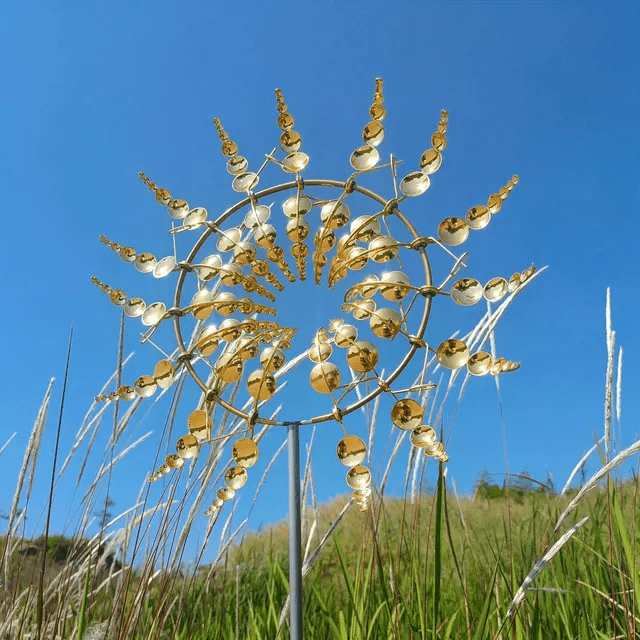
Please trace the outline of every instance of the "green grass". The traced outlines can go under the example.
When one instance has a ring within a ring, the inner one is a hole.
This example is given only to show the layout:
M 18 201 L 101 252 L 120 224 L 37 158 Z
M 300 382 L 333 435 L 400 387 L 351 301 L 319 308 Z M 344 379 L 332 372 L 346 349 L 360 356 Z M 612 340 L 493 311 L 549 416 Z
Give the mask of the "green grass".
M 304 639 L 383 640 L 636 638 L 640 630 L 640 596 L 638 478 L 616 482 L 611 475 L 619 464 L 640 450 L 640 441 L 622 452 L 602 453 L 602 469 L 565 496 L 523 479 L 506 488 L 480 481 L 473 497 L 457 499 L 448 490 L 442 464 L 433 494 L 408 492 L 405 499 L 384 496 L 384 481 L 377 487 L 367 512 L 359 512 L 348 496 L 315 508 L 308 505 L 314 488 L 306 486 L 304 533 Z M 97 462 L 94 478 L 82 498 L 83 510 L 77 530 L 62 537 L 53 531 L 30 542 L 19 535 L 28 510 L 51 391 L 49 387 L 28 442 L 12 505 L 0 505 L 7 516 L 7 534 L 0 537 L 0 640 L 62 638 L 66 640 L 289 639 L 286 601 L 288 596 L 287 524 L 279 523 L 260 533 L 236 535 L 224 525 L 235 504 L 227 504 L 217 520 L 210 520 L 200 549 L 221 538 L 221 550 L 215 562 L 204 566 L 201 556 L 188 566 L 183 555 L 186 541 L 198 529 L 195 525 L 216 484 L 215 477 L 225 471 L 216 456 L 219 440 L 211 439 L 210 454 L 174 481 L 166 481 L 157 509 L 145 484 L 137 507 L 106 524 L 107 503 L 98 489 L 136 443 L 124 446 L 121 436 L 141 405 L 138 401 L 109 428 L 113 449 Z M 104 412 L 93 407 L 59 473 L 65 473 L 68 461 L 83 454 L 81 475 L 90 469 L 94 438 Z M 90 515 L 103 514 L 106 525 L 96 537 L 88 534 Z M 227 414 L 213 421 L 225 435 L 238 428 Z M 610 348 L 606 398 L 613 397 L 613 352 Z M 606 434 L 611 432 L 612 411 L 609 403 Z M 269 474 L 272 462 L 266 461 L 262 478 Z M 313 478 L 309 461 L 304 478 Z M 396 449 L 387 464 L 395 464 Z
M 442 482 L 435 496 L 423 496 L 413 505 L 399 499 L 376 501 L 369 513 L 348 512 L 329 546 L 304 580 L 304 637 L 343 640 L 406 638 L 634 638 L 638 623 L 638 539 L 636 523 L 638 480 L 615 487 L 612 483 L 593 492 L 572 515 L 567 528 L 588 514 L 588 524 L 553 558 L 538 576 L 515 615 L 507 619 L 507 610 L 519 585 L 553 540 L 553 527 L 568 498 L 531 492 L 518 503 L 510 502 L 510 496 L 456 500 L 445 496 Z M 279 627 L 280 612 L 288 594 L 286 537 L 282 526 L 248 537 L 242 545 L 232 548 L 217 567 L 202 567 L 190 576 L 162 573 L 143 589 L 144 575 L 132 571 L 127 595 L 107 591 L 91 602 L 83 598 L 88 624 L 109 619 L 117 633 L 129 638 L 288 638 L 287 630 Z M 328 523 L 343 500 L 320 509 L 321 522 Z M 144 593 L 143 603 L 134 619 L 130 618 L 136 597 Z M 73 625 L 67 620 L 61 637 L 70 637 Z

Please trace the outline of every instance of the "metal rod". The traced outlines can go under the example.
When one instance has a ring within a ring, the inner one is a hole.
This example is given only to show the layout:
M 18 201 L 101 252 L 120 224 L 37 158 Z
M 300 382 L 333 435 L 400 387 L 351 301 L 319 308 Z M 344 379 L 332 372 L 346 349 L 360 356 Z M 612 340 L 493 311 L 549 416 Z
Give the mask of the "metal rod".
M 289 575 L 290 597 L 290 640 L 302 640 L 302 570 L 301 547 L 301 503 L 299 439 L 299 424 L 289 424 L 287 428 L 288 432 L 288 477 L 289 499 Z

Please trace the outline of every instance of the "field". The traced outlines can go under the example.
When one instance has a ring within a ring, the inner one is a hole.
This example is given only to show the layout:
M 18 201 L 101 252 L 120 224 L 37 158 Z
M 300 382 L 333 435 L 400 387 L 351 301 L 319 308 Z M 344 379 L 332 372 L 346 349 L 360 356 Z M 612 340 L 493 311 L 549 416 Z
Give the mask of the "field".
M 640 624 L 640 591 L 637 477 L 614 481 L 613 472 L 640 449 L 640 442 L 620 452 L 610 451 L 605 433 L 599 472 L 581 481 L 579 489 L 557 491 L 528 477 L 513 477 L 501 487 L 482 476 L 472 497 L 457 497 L 446 480 L 446 463 L 439 463 L 439 478 L 433 490 L 420 490 L 407 472 L 407 489 L 404 499 L 384 496 L 384 482 L 376 486 L 368 510 L 360 513 L 350 495 L 319 507 L 313 503 L 310 467 L 305 470 L 303 539 L 304 559 L 304 637 L 343 640 L 407 638 L 636 638 Z M 169 484 L 160 507 L 142 499 L 133 511 L 113 517 L 103 503 L 104 525 L 99 535 L 87 535 L 89 516 L 101 508 L 95 488 L 118 460 L 107 458 L 86 491 L 84 513 L 73 535 L 65 538 L 49 531 L 47 517 L 43 535 L 31 541 L 19 535 L 26 516 L 49 399 L 48 392 L 32 432 L 0 545 L 2 584 L 0 595 L 0 638 L 14 640 L 32 638 L 123 639 L 288 638 L 286 522 L 240 538 L 223 515 L 211 519 L 202 549 L 216 537 L 222 541 L 216 561 L 203 563 L 201 556 L 187 564 L 183 549 L 196 517 L 203 509 L 201 488 L 218 472 L 214 463 L 190 472 L 184 499 L 174 501 L 176 484 Z M 610 426 L 613 410 L 613 353 L 610 349 L 604 423 Z M 89 412 L 78 446 L 101 424 Z M 156 515 L 156 527 L 148 528 L 147 520 Z M 418 471 L 423 456 L 415 456 Z M 217 459 L 214 446 L 209 460 Z M 494 326 L 486 323 L 487 336 Z

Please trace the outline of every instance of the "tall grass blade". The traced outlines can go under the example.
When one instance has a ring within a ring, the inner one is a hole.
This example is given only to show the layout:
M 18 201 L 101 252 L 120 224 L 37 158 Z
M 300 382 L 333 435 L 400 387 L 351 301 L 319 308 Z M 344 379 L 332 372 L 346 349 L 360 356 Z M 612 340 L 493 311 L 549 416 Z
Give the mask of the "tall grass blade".
M 44 602 L 44 578 L 46 566 L 48 543 L 51 515 L 53 504 L 53 497 L 61 430 L 69 371 L 72 344 L 73 334 L 73 326 L 70 332 L 63 384 L 54 449 L 52 468 L 46 517 L 44 537 L 44 550 L 42 554 L 42 561 L 38 593 L 37 616 L 37 629 L 39 639 L 43 630 Z M 29 493 L 32 486 L 34 473 L 32 473 L 29 485 Z
M 565 496 L 575 476 L 580 470 L 583 466 L 587 460 L 597 449 L 600 443 L 604 440 L 604 436 L 602 436 L 584 455 L 580 460 L 575 466 L 568 478 L 563 488 L 559 494 Z
M 640 449 L 640 440 L 638 440 L 629 447 L 618 454 L 607 464 L 595 473 L 581 488 L 560 515 L 554 528 L 556 533 L 568 515 L 579 503 L 584 497 L 586 493 L 595 487 L 599 481 L 611 471 Z
M 546 565 L 560 550 L 564 545 L 588 520 L 590 516 L 586 516 L 563 534 L 558 541 L 551 546 L 551 547 L 534 566 L 525 578 L 515 595 L 506 614 L 507 619 L 513 614 L 519 605 L 524 599 L 533 581 Z
M 440 599 L 440 595 L 442 564 L 442 534 L 443 504 L 446 499 L 446 487 L 443 462 L 439 464 L 438 488 L 436 498 L 435 521 L 434 564 L 433 599 L 432 605 L 433 617 L 432 635 L 434 639 L 438 637 Z

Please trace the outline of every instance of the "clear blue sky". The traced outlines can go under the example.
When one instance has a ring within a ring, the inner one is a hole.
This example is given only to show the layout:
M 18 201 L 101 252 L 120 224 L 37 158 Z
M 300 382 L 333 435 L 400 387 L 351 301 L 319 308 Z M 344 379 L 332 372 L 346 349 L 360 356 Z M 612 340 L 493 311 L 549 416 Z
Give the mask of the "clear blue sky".
M 205 206 L 212 217 L 235 201 L 211 118 L 218 115 L 254 169 L 278 141 L 273 90 L 281 86 L 311 160 L 304 177 L 347 178 L 349 153 L 359 144 L 377 75 L 385 79 L 386 137 L 380 153 L 404 159 L 407 171 L 415 168 L 444 107 L 449 111 L 449 140 L 443 165 L 425 196 L 411 203 L 411 219 L 426 233 L 433 233 L 442 217 L 462 215 L 518 173 L 520 182 L 493 223 L 470 241 L 471 274 L 483 279 L 524 269 L 532 263 L 550 268 L 517 300 L 497 331 L 498 350 L 523 364 L 520 371 L 501 378 L 509 469 L 544 480 L 549 472 L 559 487 L 602 427 L 605 371 L 604 310 L 606 288 L 611 286 L 617 342 L 624 347 L 622 446 L 637 438 L 640 389 L 639 288 L 634 265 L 638 239 L 640 58 L 637 34 L 638 10 L 634 3 L 286 2 L 219 3 L 162 1 L 133 3 L 8 3 L 0 28 L 0 188 L 3 195 L 2 272 L 4 359 L 0 397 L 1 442 L 15 431 L 19 434 L 2 458 L 1 507 L 6 513 L 30 428 L 50 377 L 58 378 L 35 492 L 44 502 L 70 326 L 75 332 L 61 451 L 67 453 L 82 415 L 117 362 L 118 311 L 88 281 L 92 274 L 146 300 L 172 298 L 170 283 L 142 278 L 98 242 L 98 235 L 162 256 L 171 252 L 168 218 L 136 176 L 140 170 L 193 205 Z M 499 409 L 492 379 L 473 380 L 458 412 L 449 445 L 449 475 L 468 493 L 483 467 L 499 475 L 505 468 Z M 163 411 L 155 411 L 137 433 L 153 428 L 154 434 L 111 479 L 118 510 L 132 503 L 162 438 Z M 319 430 L 316 486 L 320 501 L 345 492 L 340 466 L 320 472 L 341 431 L 327 424 Z M 440 305 L 434 343 L 447 332 L 469 328 L 482 310 Z M 137 352 L 126 373 L 132 381 L 158 357 L 149 346 L 136 345 L 136 321 L 128 323 L 127 350 Z M 286 503 L 265 495 L 252 515 L 253 528 L 286 516 Z M 53 529 L 66 523 L 73 489 L 72 478 L 58 489 Z M 282 495 L 285 457 L 273 473 L 270 494 Z M 402 493 L 402 460 L 389 492 Z M 284 435 L 275 434 L 267 448 L 275 448 Z

